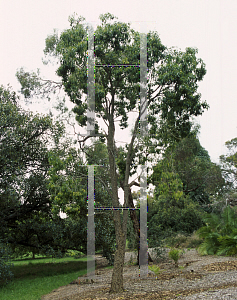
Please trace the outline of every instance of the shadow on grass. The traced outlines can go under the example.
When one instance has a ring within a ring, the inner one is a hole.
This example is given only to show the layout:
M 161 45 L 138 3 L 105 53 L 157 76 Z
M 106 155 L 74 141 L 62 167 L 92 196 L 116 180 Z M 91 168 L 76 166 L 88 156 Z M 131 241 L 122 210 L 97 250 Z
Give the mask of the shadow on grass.
M 14 274 L 14 279 L 21 278 L 32 278 L 39 277 L 52 276 L 62 274 L 72 273 L 77 271 L 86 270 L 87 268 L 87 262 L 85 261 L 68 261 L 70 262 L 65 262 L 41 263 L 36 263 L 32 264 L 15 266 L 11 269 Z

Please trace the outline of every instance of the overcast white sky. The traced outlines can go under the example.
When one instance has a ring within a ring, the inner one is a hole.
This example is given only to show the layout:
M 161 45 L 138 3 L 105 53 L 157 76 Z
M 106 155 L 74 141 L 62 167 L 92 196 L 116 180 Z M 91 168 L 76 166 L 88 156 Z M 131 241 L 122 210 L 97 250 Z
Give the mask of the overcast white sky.
M 145 0 L 134 1 L 126 0 L 115 1 L 95 0 L 86 1 L 78 0 L 42 0 L 38 1 L 28 0 L 0 0 L 0 84 L 7 85 L 8 83 L 17 91 L 20 87 L 15 77 L 16 70 L 21 67 L 25 67 L 28 71 L 40 68 L 45 77 L 52 78 L 53 74 L 52 68 L 43 66 L 42 61 L 45 38 L 53 32 L 53 27 L 62 30 L 69 27 L 68 16 L 75 12 L 85 17 L 88 22 L 92 21 L 99 22 L 98 18 L 100 14 L 109 12 L 118 17 L 120 21 L 132 23 L 132 27 L 139 31 L 139 21 L 146 21 L 148 29 L 155 30 L 159 33 L 162 43 L 168 47 L 175 46 L 183 50 L 187 47 L 195 47 L 199 49 L 198 57 L 202 58 L 206 64 L 207 74 L 200 86 L 200 90 L 203 99 L 209 103 L 210 109 L 199 118 L 201 129 L 200 139 L 201 143 L 208 151 L 213 162 L 218 162 L 218 157 L 225 152 L 224 142 L 237 136 L 237 120 L 236 116 L 237 108 L 236 94 L 237 64 L 236 54 L 237 38 L 237 0 Z

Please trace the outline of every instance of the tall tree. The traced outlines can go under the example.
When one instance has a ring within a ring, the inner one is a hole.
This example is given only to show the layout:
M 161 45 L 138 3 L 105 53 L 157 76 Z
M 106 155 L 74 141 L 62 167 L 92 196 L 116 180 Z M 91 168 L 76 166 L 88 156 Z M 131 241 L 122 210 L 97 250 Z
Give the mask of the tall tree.
M 101 24 L 95 29 L 94 46 L 95 65 L 105 65 L 95 68 L 95 111 L 98 118 L 103 120 L 107 127 L 103 132 L 107 142 L 106 144 L 109 158 L 110 178 L 112 193 L 112 207 L 119 207 L 118 189 L 120 185 L 118 178 L 122 178 L 122 185 L 124 189 L 124 207 L 129 207 L 129 193 L 134 182 L 129 182 L 129 177 L 136 166 L 132 166 L 132 162 L 143 164 L 150 159 L 149 154 L 153 151 L 159 152 L 166 146 L 181 136 L 186 136 L 189 132 L 192 124 L 190 116 L 198 116 L 208 107 L 207 103 L 201 101 L 201 95 L 197 92 L 198 82 L 202 80 L 206 72 L 204 62 L 196 57 L 197 49 L 187 48 L 185 52 L 174 49 L 167 49 L 161 42 L 156 32 L 148 32 L 147 37 L 147 70 L 148 78 L 146 107 L 140 107 L 140 75 L 139 68 L 131 67 L 104 67 L 108 65 L 132 64 L 136 65 L 140 63 L 140 34 L 130 28 L 130 24 L 113 21 L 115 17 L 108 13 L 100 16 Z M 74 110 L 79 126 L 85 126 L 87 118 L 86 111 L 87 105 L 82 96 L 87 94 L 87 54 L 88 46 L 86 25 L 83 24 L 84 18 L 70 17 L 70 28 L 59 34 L 55 33 L 47 38 L 44 54 L 55 57 L 59 60 L 59 66 L 56 74 L 61 78 L 64 89 L 71 101 L 75 104 Z M 110 291 L 114 293 L 123 291 L 123 269 L 127 228 L 128 211 L 124 209 L 122 220 L 119 211 L 114 210 L 113 215 L 116 237 L 116 248 L 114 266 Z M 125 154 L 124 165 L 124 175 L 120 174 L 116 159 L 119 153 L 115 137 L 116 121 L 120 121 L 118 125 L 121 130 L 128 127 L 129 113 L 135 111 L 136 119 L 133 125 L 131 139 L 124 149 Z M 36 78 L 36 74 L 27 74 L 21 70 L 17 75 L 22 85 L 22 91 L 28 98 L 31 94 L 32 85 L 39 89 L 43 89 L 46 82 Z M 140 110 L 148 109 L 148 136 L 144 138 L 139 137 Z M 96 133 L 100 131 L 98 123 L 96 123 Z M 88 136 L 80 141 L 84 143 Z M 27 83 L 31 82 L 30 90 Z
M 86 254 L 87 247 L 87 231 L 85 225 L 87 221 L 87 169 L 86 164 L 104 164 L 105 169 L 108 165 L 108 156 L 106 151 L 106 146 L 100 142 L 96 142 L 85 149 L 86 159 L 85 167 L 83 167 L 83 162 L 81 156 L 80 151 L 73 148 L 61 149 L 62 145 L 58 145 L 57 149 L 51 152 L 50 159 L 51 168 L 49 172 L 49 187 L 52 203 L 52 210 L 56 216 L 60 211 L 66 213 L 67 220 L 78 226 L 76 229 L 82 233 L 76 237 L 79 249 L 76 244 L 71 242 L 67 248 L 79 250 Z M 113 224 L 111 218 L 111 212 L 105 211 L 99 211 L 95 213 L 95 230 L 96 234 L 95 241 L 95 246 L 103 251 L 103 255 L 113 264 L 113 253 L 115 249 L 115 236 Z M 108 207 L 111 200 L 111 195 L 109 187 L 108 175 L 98 167 L 95 171 L 95 197 L 96 207 Z M 78 240 L 80 236 L 81 241 Z
M 50 198 L 47 186 L 47 176 L 49 168 L 47 144 L 52 144 L 55 136 L 60 136 L 61 126 L 54 124 L 49 116 L 34 115 L 30 112 L 26 112 L 20 107 L 18 98 L 15 92 L 12 92 L 10 88 L 5 88 L 0 86 L 0 111 L 1 115 L 0 122 L 0 222 L 0 232 L 1 238 L 15 246 L 21 245 L 25 247 L 38 248 L 34 241 L 36 232 L 34 228 L 38 230 L 43 222 L 44 218 L 49 218 L 50 212 Z
M 50 254 L 54 255 L 57 251 L 64 252 L 68 249 L 74 249 L 86 253 L 87 245 L 87 233 L 85 225 L 87 218 L 87 199 L 86 195 L 87 183 L 87 170 L 78 166 L 83 163 L 80 151 L 73 148 L 70 140 L 64 138 L 65 133 L 62 125 L 54 124 L 49 116 L 39 116 L 23 110 L 20 105 L 17 95 L 9 89 L 0 86 L 0 109 L 1 113 L 0 128 L 0 142 L 1 146 L 0 155 L 0 217 L 0 238 L 11 245 L 15 255 L 30 252 L 34 254 Z M 112 220 L 108 220 L 105 216 L 100 215 L 96 219 L 96 232 L 110 228 L 101 238 L 97 233 L 96 240 L 96 245 L 102 245 L 103 254 L 112 262 L 112 253 L 114 249 L 114 229 L 111 225 Z M 106 193 L 101 186 L 101 182 L 96 182 L 96 198 L 101 206 L 105 205 L 104 197 Z M 59 218 L 60 211 L 66 213 L 68 217 L 64 219 Z M 101 149 L 97 149 L 97 157 L 99 158 L 98 152 L 103 155 Z M 95 156 L 94 151 L 89 151 Z
M 164 153 L 163 157 L 153 169 L 152 180 L 153 184 L 158 185 L 163 173 L 168 172 L 172 172 L 180 178 L 183 184 L 182 190 L 185 194 L 190 196 L 193 201 L 198 203 L 203 210 L 208 211 L 211 209 L 210 205 L 212 197 L 213 196 L 221 193 L 225 184 L 225 181 L 222 175 L 220 166 L 212 162 L 207 151 L 202 147 L 197 137 L 196 129 L 193 133 L 170 146 Z
M 231 206 L 237 206 L 237 193 L 236 189 L 237 171 L 237 138 L 234 138 L 224 144 L 227 146 L 228 151 L 226 155 L 221 155 L 220 158 L 221 167 L 223 175 L 226 181 L 225 189 L 225 193 L 220 197 L 216 197 L 216 202 L 217 206 L 220 200 L 221 200 L 225 206 L 229 204 Z

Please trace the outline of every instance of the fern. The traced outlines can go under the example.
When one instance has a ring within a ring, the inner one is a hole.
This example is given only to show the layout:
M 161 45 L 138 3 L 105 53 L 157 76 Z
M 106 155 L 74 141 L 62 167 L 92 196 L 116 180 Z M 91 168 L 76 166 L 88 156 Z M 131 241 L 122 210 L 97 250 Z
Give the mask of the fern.
M 198 252 L 203 255 L 232 255 L 237 254 L 237 220 L 235 211 L 229 207 L 226 207 L 220 217 L 214 214 L 205 215 L 204 220 L 206 226 L 200 228 L 197 233 L 200 237 L 204 239 L 204 241 L 198 248 Z
M 227 236 L 229 235 L 219 237 L 219 239 L 218 239 L 221 245 L 220 246 L 218 250 L 217 255 L 236 255 L 237 253 L 237 229 L 234 229 L 230 236 Z

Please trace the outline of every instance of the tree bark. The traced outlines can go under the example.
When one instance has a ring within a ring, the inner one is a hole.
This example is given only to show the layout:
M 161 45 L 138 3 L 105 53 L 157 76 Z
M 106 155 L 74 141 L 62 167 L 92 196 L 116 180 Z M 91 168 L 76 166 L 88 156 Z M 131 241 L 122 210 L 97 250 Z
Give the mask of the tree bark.
M 130 210 L 130 215 L 133 225 L 134 230 L 136 235 L 136 245 L 138 253 L 137 258 L 137 265 L 139 265 L 139 261 L 140 245 L 140 227 L 135 210 Z M 132 193 L 130 187 L 129 196 L 129 207 L 134 208 L 135 208 L 133 201 Z M 148 251 L 148 263 L 153 261 Z
M 125 250 L 124 235 L 122 231 L 119 232 L 121 233 L 117 241 L 117 248 L 115 253 L 114 266 L 113 272 L 112 275 L 112 279 L 111 284 L 110 293 L 115 293 L 124 292 L 123 283 L 123 268 L 124 264 Z
M 125 253 L 126 235 L 127 224 L 125 224 L 127 220 L 126 213 L 122 224 L 119 210 L 114 210 L 113 213 L 114 227 L 115 225 L 116 242 L 117 248 L 115 252 L 114 265 L 111 284 L 110 293 L 118 293 L 124 291 L 123 284 L 123 269 Z M 112 207 L 119 207 L 118 189 L 117 182 L 117 177 L 115 157 L 114 132 L 115 130 L 113 118 L 113 104 L 114 98 L 112 94 L 112 101 L 111 116 L 110 114 L 108 133 L 107 140 L 107 144 L 109 159 L 110 171 L 112 194 Z
M 115 253 L 115 257 L 111 285 L 110 293 L 118 293 L 124 291 L 123 284 L 123 269 L 125 253 L 127 230 L 128 210 L 124 209 L 123 212 L 123 222 L 121 222 L 120 214 L 119 210 L 113 210 L 113 216 L 115 229 L 117 249 Z M 110 111 L 108 119 L 109 123 L 108 129 L 107 144 L 109 159 L 111 181 L 112 193 L 112 203 L 114 207 L 119 207 L 118 188 L 118 177 L 116 169 L 116 163 L 115 158 L 116 156 L 114 136 L 115 131 L 114 120 L 114 102 L 115 98 L 113 93 L 111 93 L 112 98 L 111 100 Z M 128 184 L 131 164 L 132 158 L 134 155 L 133 146 L 140 118 L 139 119 L 139 115 L 135 123 L 134 130 L 128 149 L 126 160 L 126 167 L 124 179 L 123 183 L 124 197 L 124 206 L 128 207 L 130 188 Z

